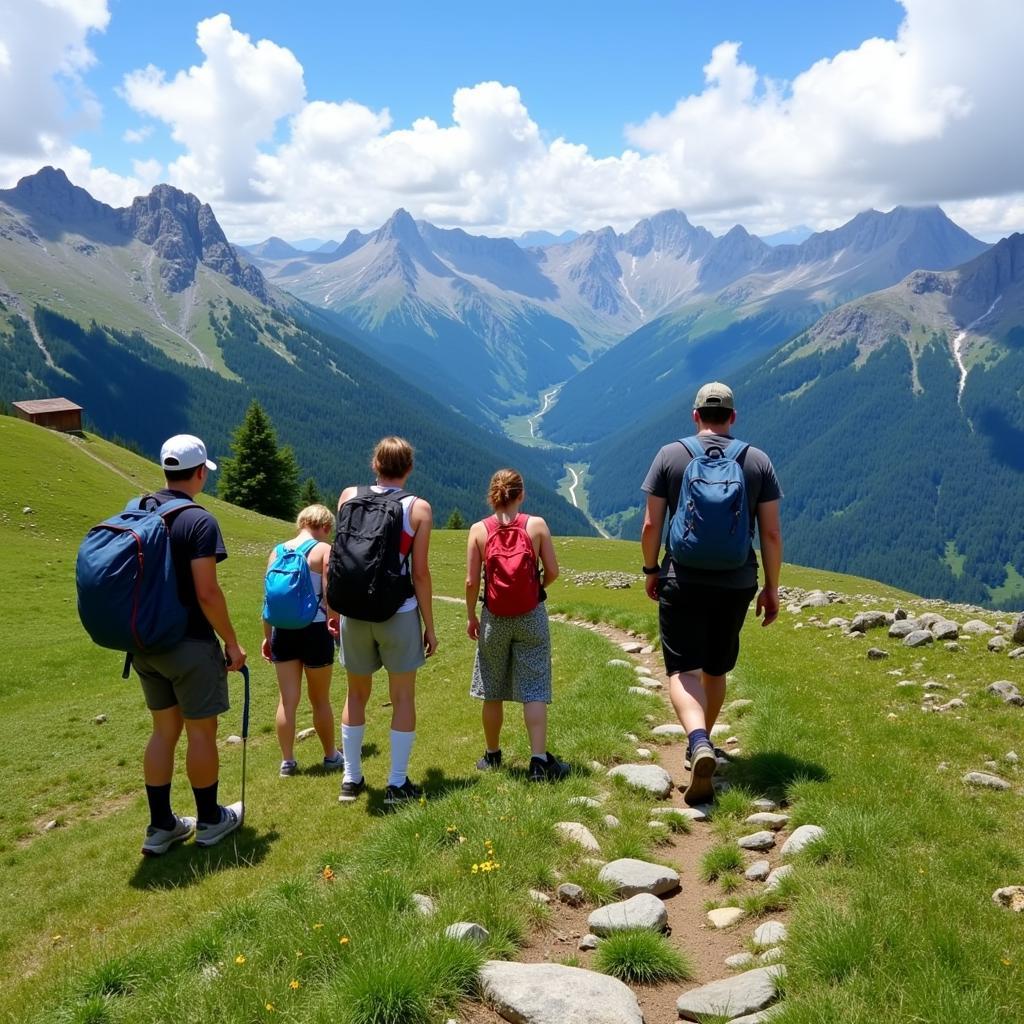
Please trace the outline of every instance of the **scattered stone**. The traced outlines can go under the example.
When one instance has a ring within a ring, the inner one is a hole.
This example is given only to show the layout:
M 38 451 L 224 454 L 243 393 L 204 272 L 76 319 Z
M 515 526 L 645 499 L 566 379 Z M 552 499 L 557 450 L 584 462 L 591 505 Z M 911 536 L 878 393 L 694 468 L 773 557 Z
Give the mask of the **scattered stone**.
M 1018 660 L 1019 659 L 1024 658 L 1024 646 L 1013 649 L 1009 652 L 1008 656 L 1012 659 Z
M 608 771 L 608 776 L 622 778 L 627 785 L 646 791 L 661 799 L 668 796 L 672 788 L 672 781 L 667 771 L 658 765 L 648 764 L 627 764 L 616 766 Z
M 991 634 L 995 632 L 995 628 L 983 620 L 973 619 L 963 623 L 962 631 L 969 635 L 978 636 Z
M 896 684 L 896 688 L 908 688 L 915 687 L 918 685 L 916 682 L 909 680 L 902 680 Z
M 551 901 L 550 897 L 545 893 L 539 890 L 533 889 L 529 889 L 529 896 L 533 902 L 539 905 L 548 905 Z
M 653 675 L 651 669 L 644 665 L 635 665 L 634 670 L 635 674 L 639 676 L 649 676 Z
M 712 738 L 728 735 L 732 732 L 732 726 L 726 723 L 721 722 L 715 724 L 711 729 L 709 735 Z
M 786 826 L 790 821 L 789 815 L 769 812 L 759 812 L 751 815 L 746 818 L 744 823 L 748 825 L 761 826 L 773 831 L 778 831 Z
M 829 628 L 837 628 L 846 629 L 850 624 L 850 620 L 842 617 L 834 617 L 829 619 L 826 625 Z
M 601 772 L 605 770 L 605 765 L 598 761 L 592 760 L 589 765 L 591 770 L 595 772 Z
M 946 641 L 943 645 L 945 650 L 952 653 L 960 652 L 964 650 L 963 646 L 959 643 L 955 641 Z
M 764 859 L 759 859 L 751 864 L 745 871 L 744 876 L 748 881 L 764 881 L 768 876 L 771 870 L 769 861 Z
M 805 824 L 797 828 L 785 842 L 781 851 L 783 859 L 801 851 L 808 845 L 824 837 L 825 831 L 821 826 L 810 824 Z
M 962 781 L 969 785 L 1001 791 L 1010 789 L 1010 783 L 996 776 L 982 772 L 968 772 L 962 777 Z
M 775 846 L 776 838 L 773 832 L 765 830 L 761 830 L 752 834 L 741 837 L 737 839 L 737 844 L 740 848 L 749 850 L 760 851 L 769 849 Z
M 927 691 L 946 691 L 950 688 L 946 685 L 933 680 L 929 680 L 923 684 L 923 689 Z
M 582 951 L 588 951 L 597 948 L 600 941 L 598 937 L 590 933 L 589 933 L 581 937 L 578 944 L 578 949 Z
M 627 668 L 631 667 L 631 663 L 623 659 L 615 658 L 607 661 L 607 667 L 620 667 Z
M 725 741 L 726 746 L 734 746 L 740 743 L 739 737 L 734 735 L 729 737 Z
M 664 821 L 656 819 L 650 819 L 647 824 L 649 828 L 661 833 L 667 833 L 669 830 L 669 825 Z
M 559 901 L 571 906 L 580 906 L 584 901 L 585 897 L 585 893 L 582 887 L 574 883 L 570 883 L 566 882 L 561 884 L 557 887 L 556 894 Z
M 654 649 L 653 645 L 647 645 L 642 647 L 639 653 L 646 655 L 650 655 L 654 653 Z
M 436 905 L 433 899 L 429 895 L 418 893 L 413 893 L 411 898 L 414 907 L 418 913 L 425 917 L 432 917 L 436 912 Z
M 598 936 L 605 936 L 618 931 L 640 928 L 657 931 L 663 931 L 667 923 L 667 910 L 659 897 L 646 893 L 641 893 L 621 902 L 599 908 L 591 913 L 588 919 L 588 929 Z
M 863 633 L 868 631 L 869 629 L 880 628 L 887 624 L 886 613 L 878 611 L 869 611 L 856 614 L 850 623 L 849 628 L 849 632 L 858 632 Z
M 634 685 L 627 688 L 627 692 L 637 695 L 645 696 L 649 695 L 649 688 Z
M 1010 641 L 1004 636 L 998 635 L 991 638 L 987 644 L 987 648 L 990 652 L 999 653 L 1010 647 Z
M 702 822 L 707 820 L 707 812 L 706 808 L 697 806 L 691 807 L 679 806 L 681 807 L 670 806 L 672 807 L 656 807 L 651 810 L 651 814 L 659 817 L 664 816 L 677 815 L 695 822 Z
M 765 883 L 765 892 L 772 892 L 779 888 L 783 879 L 793 872 L 793 865 L 785 864 L 776 868 L 769 873 Z
M 724 965 L 732 969 L 742 969 L 753 965 L 756 961 L 755 955 L 747 951 L 743 951 L 725 958 Z
M 600 847 L 592 832 L 580 822 L 559 822 L 554 825 L 556 831 L 563 840 L 574 843 L 591 852 L 600 853 Z
M 894 622 L 888 631 L 888 637 L 902 639 L 919 628 L 919 623 L 915 620 L 904 619 Z
M 933 643 L 935 638 L 931 631 L 926 629 L 919 629 L 908 634 L 903 640 L 904 646 L 912 648 L 919 648 Z
M 316 730 L 312 727 L 308 727 L 297 732 L 296 737 L 296 741 L 304 741 L 313 737 L 316 736 Z
M 889 657 L 889 653 L 883 649 L 872 647 L 867 650 L 866 655 L 869 660 L 882 660 Z
M 1017 764 L 1019 762 L 1019 758 L 1018 754 L 1014 751 L 1008 751 L 1004 756 L 1004 760 L 1009 763 L 1013 764 Z
M 612 814 L 606 814 L 603 818 L 603 822 L 607 828 L 614 829 L 620 827 L 620 820 Z
M 651 731 L 654 736 L 678 737 L 686 737 L 686 731 L 681 724 L 673 723 L 666 723 L 655 727 Z
M 922 628 L 929 629 L 932 624 L 942 619 L 944 617 L 939 614 L 931 612 L 926 612 L 918 616 L 918 620 L 920 623 Z
M 658 691 L 664 689 L 664 684 L 659 680 L 653 677 L 643 676 L 645 677 L 638 677 L 638 684 L 649 691 Z M 655 720 L 652 716 L 651 721 Z
M 770 920 L 757 927 L 753 934 L 753 944 L 760 949 L 780 945 L 785 942 L 787 935 L 787 928 L 781 921 Z
M 1006 703 L 1017 706 L 1024 706 L 1024 697 L 1014 683 L 1004 680 L 1000 680 L 991 684 L 986 688 L 986 692 L 999 697 Z
M 609 976 L 580 968 L 550 963 L 524 963 L 489 960 L 480 971 L 479 980 L 481 995 L 504 1019 L 525 1024 L 643 1024 L 643 1017 L 636 996 L 623 982 Z
M 639 738 L 635 734 L 631 733 L 626 733 L 625 736 L 626 740 L 634 744 L 639 743 Z
M 620 897 L 628 897 L 643 893 L 659 895 L 676 890 L 680 883 L 680 875 L 672 868 L 633 858 L 622 858 L 606 864 L 599 873 L 599 879 L 612 884 Z
M 778 810 L 778 804 L 774 801 L 767 798 L 760 798 L 753 800 L 751 805 L 758 811 L 765 812 L 772 812 Z
M 896 607 L 893 613 L 894 621 L 906 620 L 908 617 L 908 612 L 904 609 L 900 607 Z
M 988 768 L 993 771 L 998 770 L 999 766 L 998 762 L 994 760 L 988 760 L 984 762 L 984 767 Z
M 966 705 L 962 699 L 958 698 L 954 698 L 944 704 L 939 705 L 936 709 L 939 712 L 944 712 L 956 709 L 964 708 Z
M 601 802 L 593 797 L 587 796 L 574 796 L 568 801 L 570 805 L 581 806 L 592 808 L 597 808 L 601 807 Z
M 777 997 L 776 980 L 786 975 L 784 965 L 777 964 L 744 972 L 733 977 L 713 982 L 682 994 L 677 1001 L 677 1010 L 682 1020 L 699 1021 L 705 1017 L 716 1016 L 732 1021 L 743 1015 L 756 1013 L 773 1003 Z
M 232 734 L 226 738 L 225 743 L 229 745 L 242 745 L 242 737 L 237 735 Z
M 105 714 L 97 714 L 93 720 L 94 724 L 100 725 L 106 723 L 108 720 L 108 716 Z
M 61 827 L 61 823 L 57 820 L 51 820 L 46 823 L 43 827 L 42 831 L 46 832 L 50 832 L 55 830 Z
M 488 930 L 479 924 L 471 922 L 458 922 L 450 925 L 446 928 L 444 933 L 446 937 L 462 941 L 469 941 L 482 944 L 487 942 L 490 937 Z
M 1020 613 L 1013 626 L 1011 637 L 1014 643 L 1024 644 L 1024 613 Z
M 998 888 L 992 895 L 993 902 L 1016 913 L 1024 912 L 1024 886 L 1020 885 Z
M 651 760 L 653 756 L 652 752 L 649 748 L 636 748 L 635 755 L 642 760 Z
M 736 907 L 723 907 L 714 909 L 708 912 L 707 916 L 712 925 L 717 929 L 724 929 L 732 926 L 739 922 L 746 914 L 742 908 Z
M 951 620 L 945 619 L 941 619 L 931 624 L 930 629 L 934 637 L 938 640 L 956 640 L 959 636 L 959 625 Z
M 624 643 L 620 644 L 621 649 L 628 654 L 637 654 L 641 652 L 643 645 L 634 641 Z
M 775 963 L 781 961 L 784 957 L 784 949 L 778 946 L 767 949 L 758 956 L 758 960 L 763 963 Z

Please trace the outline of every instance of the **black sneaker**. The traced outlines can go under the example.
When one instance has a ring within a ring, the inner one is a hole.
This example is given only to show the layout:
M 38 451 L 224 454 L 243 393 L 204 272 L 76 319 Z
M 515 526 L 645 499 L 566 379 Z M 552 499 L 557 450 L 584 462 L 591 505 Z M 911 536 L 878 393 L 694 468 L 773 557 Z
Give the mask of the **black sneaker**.
M 715 795 L 713 781 L 718 762 L 711 743 L 697 743 L 691 754 L 690 780 L 683 794 L 684 802 L 691 806 L 712 803 Z
M 484 755 L 480 758 L 476 764 L 477 769 L 481 771 L 495 770 L 500 768 L 502 763 L 502 753 L 500 749 L 493 751 L 485 750 Z
M 365 778 L 356 781 L 343 781 L 338 799 L 339 802 L 353 802 L 365 791 Z
M 714 751 L 716 758 L 719 758 L 732 761 L 732 758 L 729 752 L 719 747 L 715 746 Z M 684 768 L 687 772 L 691 770 L 691 760 L 689 751 L 688 751 L 684 758 Z
M 571 765 L 561 761 L 550 752 L 546 752 L 544 757 L 535 756 L 531 757 L 529 769 L 529 782 L 540 782 L 557 781 L 565 778 L 571 771 Z
M 407 777 L 404 783 L 400 786 L 387 785 L 385 792 L 384 805 L 396 805 L 421 799 L 423 791 Z

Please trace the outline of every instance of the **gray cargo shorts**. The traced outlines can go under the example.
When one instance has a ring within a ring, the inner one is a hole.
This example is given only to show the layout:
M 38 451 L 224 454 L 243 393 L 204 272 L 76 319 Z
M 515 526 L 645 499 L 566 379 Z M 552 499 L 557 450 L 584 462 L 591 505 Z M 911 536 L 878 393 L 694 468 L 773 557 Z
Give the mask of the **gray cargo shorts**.
M 202 719 L 224 714 L 229 708 L 228 682 L 224 652 L 216 640 L 185 639 L 169 651 L 158 654 L 134 655 L 132 664 L 141 682 L 147 706 L 152 712 L 179 706 L 185 719 Z
M 343 617 L 341 627 L 340 663 L 349 672 L 356 675 L 371 675 L 383 666 L 390 673 L 401 673 L 415 671 L 426 662 L 420 614 L 418 608 L 405 612 L 399 612 L 384 622 L 378 623 Z

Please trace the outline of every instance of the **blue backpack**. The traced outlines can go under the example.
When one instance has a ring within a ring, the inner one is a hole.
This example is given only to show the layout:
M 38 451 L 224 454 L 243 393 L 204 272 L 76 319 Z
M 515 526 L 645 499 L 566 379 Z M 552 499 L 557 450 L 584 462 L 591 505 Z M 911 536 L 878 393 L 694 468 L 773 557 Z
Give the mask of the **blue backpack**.
M 265 578 L 265 597 L 262 618 L 274 627 L 288 629 L 301 629 L 309 625 L 315 617 L 320 606 L 320 599 L 314 589 L 312 577 L 307 560 L 308 553 L 316 544 L 317 540 L 310 540 L 295 548 L 289 548 L 282 544 L 275 547 L 274 558 L 267 570 Z
M 698 437 L 680 440 L 692 457 L 684 472 L 677 509 L 670 523 L 667 547 L 673 561 L 682 567 L 720 571 L 737 568 L 745 564 L 750 551 L 751 535 L 748 503 L 744 473 L 739 461 L 749 446 L 742 441 L 733 440 L 724 448 L 712 448 L 707 453 Z
M 172 499 L 155 508 L 147 508 L 151 495 L 131 501 L 124 511 L 97 525 L 88 532 L 78 551 L 76 566 L 76 581 L 79 617 L 95 644 L 128 653 L 124 674 L 126 678 L 132 654 L 152 654 L 170 650 L 185 637 L 189 613 L 179 599 L 170 541 L 169 520 L 180 511 L 198 506 L 187 499 Z

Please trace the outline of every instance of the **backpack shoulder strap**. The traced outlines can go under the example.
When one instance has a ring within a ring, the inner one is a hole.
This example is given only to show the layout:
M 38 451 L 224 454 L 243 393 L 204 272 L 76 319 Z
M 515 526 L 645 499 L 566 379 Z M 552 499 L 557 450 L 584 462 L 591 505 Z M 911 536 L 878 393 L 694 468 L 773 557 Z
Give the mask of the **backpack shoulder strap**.
M 488 537 L 492 536 L 500 527 L 500 523 L 499 523 L 496 515 L 492 515 L 485 518 L 483 521 Z
M 685 438 L 678 440 L 687 450 L 693 459 L 702 458 L 705 454 L 703 446 L 696 436 Z
M 724 451 L 724 457 L 739 461 L 749 447 L 749 444 L 734 438 Z
M 183 498 L 176 498 L 165 502 L 156 509 L 159 515 L 167 521 L 169 517 L 171 517 L 188 508 L 202 508 L 189 499 Z
M 304 542 L 295 548 L 296 552 L 304 557 L 308 556 L 309 553 L 318 542 L 314 537 Z

